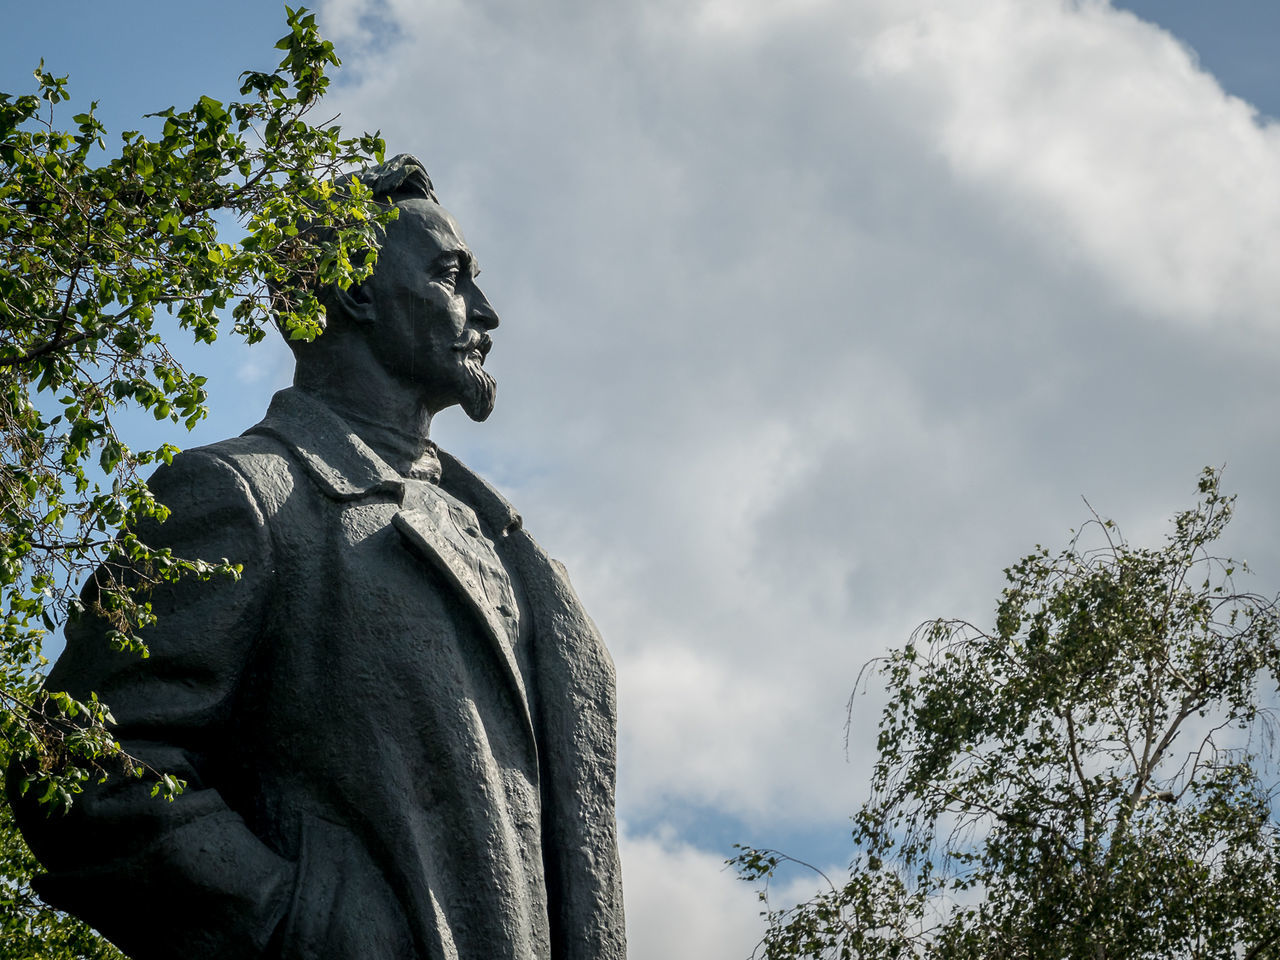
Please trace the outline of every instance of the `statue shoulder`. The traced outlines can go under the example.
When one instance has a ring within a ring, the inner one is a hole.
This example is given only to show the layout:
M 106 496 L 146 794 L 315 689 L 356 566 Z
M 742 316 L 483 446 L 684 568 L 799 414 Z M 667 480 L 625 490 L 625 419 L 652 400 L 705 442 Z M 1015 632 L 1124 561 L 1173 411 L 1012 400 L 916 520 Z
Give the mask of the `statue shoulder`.
M 298 483 L 299 472 L 285 445 L 268 435 L 244 435 L 185 450 L 175 455 L 171 463 L 162 467 L 149 479 L 148 484 L 157 500 L 175 510 L 186 510 L 188 504 L 200 506 L 203 512 L 216 505 L 246 500 L 266 517 L 274 515 Z

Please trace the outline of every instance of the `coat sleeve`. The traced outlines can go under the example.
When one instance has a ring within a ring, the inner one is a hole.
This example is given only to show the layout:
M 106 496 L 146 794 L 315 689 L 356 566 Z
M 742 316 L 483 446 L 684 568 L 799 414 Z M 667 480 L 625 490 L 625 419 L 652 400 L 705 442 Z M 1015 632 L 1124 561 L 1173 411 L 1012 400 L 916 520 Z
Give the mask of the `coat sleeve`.
M 116 735 L 130 755 L 187 781 L 187 789 L 172 802 L 151 795 L 152 780 L 117 776 L 87 788 L 64 817 L 15 797 L 15 810 L 29 843 L 49 872 L 35 887 L 47 901 L 86 920 L 137 960 L 181 955 L 188 958 L 264 958 L 293 898 L 296 867 L 254 835 L 220 789 L 219 771 L 235 746 L 229 720 L 240 680 L 249 665 L 267 608 L 273 567 L 271 539 L 261 510 L 243 476 L 216 455 L 198 450 L 181 455 L 151 478 L 151 489 L 172 512 L 168 522 L 139 531 L 151 546 L 170 546 L 177 556 L 244 563 L 242 579 L 186 580 L 157 587 L 151 599 L 158 621 L 144 632 L 150 657 L 112 651 L 103 622 L 87 616 L 67 628 L 67 646 L 45 685 L 83 699 L 94 690 L 117 719 Z

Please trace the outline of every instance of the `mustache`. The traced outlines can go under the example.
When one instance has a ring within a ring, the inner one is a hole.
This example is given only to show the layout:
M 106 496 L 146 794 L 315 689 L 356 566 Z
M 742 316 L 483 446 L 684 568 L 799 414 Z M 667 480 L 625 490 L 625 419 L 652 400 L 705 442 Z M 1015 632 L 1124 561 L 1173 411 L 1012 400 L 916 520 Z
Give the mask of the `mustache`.
M 452 347 L 453 351 L 458 352 L 469 353 L 474 350 L 479 352 L 482 358 L 487 357 L 493 345 L 491 337 L 486 333 L 471 332 L 459 339 Z

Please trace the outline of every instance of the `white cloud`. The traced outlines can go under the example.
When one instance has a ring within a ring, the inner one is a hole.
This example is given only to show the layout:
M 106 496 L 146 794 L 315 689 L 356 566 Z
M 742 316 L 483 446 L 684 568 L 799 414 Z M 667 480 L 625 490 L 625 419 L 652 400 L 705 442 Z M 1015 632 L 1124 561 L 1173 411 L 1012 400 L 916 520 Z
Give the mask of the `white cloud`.
M 864 65 L 869 77 L 905 92 L 927 121 L 924 127 L 959 175 L 990 194 L 1021 229 L 1083 258 L 1147 310 L 1200 322 L 1223 318 L 1250 323 L 1262 320 L 1272 329 L 1280 292 L 1270 265 L 1280 251 L 1280 129 L 1263 126 L 1251 105 L 1225 94 L 1175 38 L 1103 3 L 1050 4 L 995 0 L 970 0 L 958 3 L 918 5 L 920 12 L 889 27 L 872 42 Z
M 754 948 L 762 935 L 758 915 L 761 908 L 753 889 L 725 866 L 724 860 L 673 838 L 669 833 L 634 837 L 624 834 L 621 848 L 627 916 L 629 960 L 668 960 L 673 957 L 746 958 Z
M 822 864 L 822 875 L 809 866 L 783 863 L 767 885 L 742 880 L 734 869 L 726 866 L 725 859 L 681 841 L 668 826 L 640 836 L 623 831 L 621 842 L 628 928 L 628 960 L 668 960 L 673 957 L 722 958 L 745 958 L 751 955 L 765 932 L 760 914 L 767 909 L 778 909 L 807 899 L 825 885 L 824 877 L 838 877 L 840 867 Z M 759 891 L 767 891 L 768 903 L 760 901 Z

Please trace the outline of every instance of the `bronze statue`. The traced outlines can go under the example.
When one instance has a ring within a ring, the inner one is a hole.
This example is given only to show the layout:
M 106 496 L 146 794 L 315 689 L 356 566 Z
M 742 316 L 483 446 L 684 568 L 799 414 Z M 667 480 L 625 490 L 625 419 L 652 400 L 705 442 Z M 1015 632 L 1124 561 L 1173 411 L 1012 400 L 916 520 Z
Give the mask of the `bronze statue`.
M 87 789 L 64 818 L 17 802 L 21 825 L 48 872 L 36 888 L 51 903 L 84 918 L 133 957 L 238 960 L 624 960 L 625 946 L 614 809 L 615 696 L 612 664 L 561 565 L 545 555 L 498 492 L 427 439 L 432 415 L 456 403 L 482 421 L 494 406 L 494 382 L 483 366 L 499 318 L 476 284 L 476 262 L 417 159 L 401 156 L 360 176 L 400 212 L 389 228 L 373 278 L 356 289 L 329 292 L 328 329 L 312 343 L 295 343 L 295 385 L 276 394 L 264 419 L 240 437 L 184 452 L 150 481 L 157 498 L 173 510 L 168 523 L 142 531 L 144 541 L 189 557 L 230 558 L 245 565 L 241 582 L 183 582 L 156 589 L 148 659 L 112 651 L 102 622 L 84 618 L 67 629 L 67 646 L 46 684 L 82 697 L 94 690 L 112 709 L 127 752 L 188 782 L 173 803 L 152 797 L 148 782 L 119 776 Z

